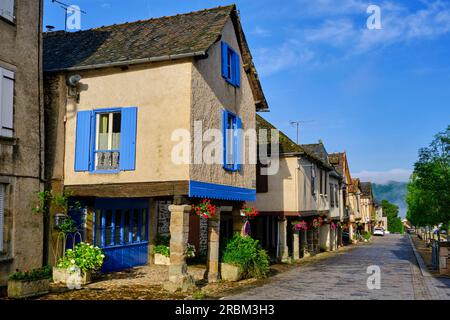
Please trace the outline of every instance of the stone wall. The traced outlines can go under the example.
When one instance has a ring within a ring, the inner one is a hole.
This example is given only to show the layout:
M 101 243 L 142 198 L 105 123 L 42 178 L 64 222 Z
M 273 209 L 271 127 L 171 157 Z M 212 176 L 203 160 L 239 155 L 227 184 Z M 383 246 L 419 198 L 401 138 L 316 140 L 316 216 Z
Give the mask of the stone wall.
M 172 203 L 172 201 L 157 201 L 158 219 L 158 227 L 157 229 L 158 235 L 165 236 L 170 236 L 170 214 L 169 207 Z M 200 218 L 200 250 L 199 254 L 205 257 L 207 253 L 208 239 L 208 222 L 206 219 Z

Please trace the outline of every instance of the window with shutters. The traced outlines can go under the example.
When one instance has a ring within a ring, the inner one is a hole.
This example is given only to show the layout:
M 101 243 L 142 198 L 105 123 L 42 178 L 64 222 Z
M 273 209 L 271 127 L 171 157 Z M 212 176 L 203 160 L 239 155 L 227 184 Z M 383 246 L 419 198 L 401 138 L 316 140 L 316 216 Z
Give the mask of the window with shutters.
M 0 136 L 13 137 L 13 116 L 14 94 L 14 72 L 8 70 L 0 67 Z
M 339 186 L 337 185 L 336 184 L 334 188 L 335 194 L 335 206 L 338 207 L 339 207 Z
M 1 0 L 0 3 L 0 17 L 1 17 L 9 21 L 14 22 L 15 20 L 15 0 Z
M 316 172 L 315 167 L 313 164 L 311 167 L 311 194 L 314 195 L 315 195 L 316 191 Z
M 240 58 L 238 53 L 229 46 L 226 42 L 222 42 L 221 45 L 222 51 L 221 49 L 222 59 L 222 75 L 227 82 L 236 87 L 240 87 Z
M 226 110 L 223 110 L 223 143 L 224 165 L 224 169 L 228 171 L 240 171 L 242 162 L 241 160 L 242 154 L 242 122 L 240 118 L 235 114 Z
M 0 184 L 0 252 L 3 252 L 4 250 L 3 238 L 4 224 L 5 201 L 5 186 L 4 184 Z
M 262 168 L 267 168 L 268 166 L 269 165 L 264 165 L 262 164 L 258 161 L 256 168 L 256 192 L 259 193 L 267 193 L 269 188 L 268 187 L 268 175 L 266 174 L 262 174 Z
M 81 111 L 77 112 L 77 116 L 75 150 L 75 171 L 79 172 L 86 171 L 97 173 L 116 173 L 119 171 L 126 171 L 135 170 L 137 122 L 137 107 L 130 107 L 128 108 L 122 108 L 106 109 L 87 111 Z
M 335 208 L 335 197 L 334 184 L 330 183 L 329 185 L 330 189 L 330 203 L 331 207 Z
M 104 170 L 119 170 L 120 154 L 120 142 L 121 120 L 121 112 L 110 112 L 108 113 L 96 113 L 96 139 L 94 152 L 95 166 L 95 170 L 99 171 Z

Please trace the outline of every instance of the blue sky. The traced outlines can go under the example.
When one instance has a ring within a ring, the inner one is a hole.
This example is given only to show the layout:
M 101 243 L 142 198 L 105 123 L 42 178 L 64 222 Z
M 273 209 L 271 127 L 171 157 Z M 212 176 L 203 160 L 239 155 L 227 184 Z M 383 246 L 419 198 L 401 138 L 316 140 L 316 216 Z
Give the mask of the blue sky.
M 236 3 L 240 12 L 241 20 L 272 112 L 262 115 L 295 140 L 297 131 L 288 123 L 292 120 L 306 121 L 301 125 L 300 143 L 312 143 L 322 139 L 329 152 L 347 151 L 352 175 L 376 182 L 391 180 L 405 181 L 411 172 L 419 148 L 428 145 L 434 134 L 446 128 L 450 121 L 450 1 L 406 0 L 377 1 L 349 0 L 288 0 L 284 1 L 252 0 L 233 1 L 177 0 L 63 0 L 67 3 L 77 5 L 88 14 L 82 16 L 82 29 L 192 11 L 222 5 Z M 64 10 L 50 0 L 45 0 L 45 12 L 44 25 L 53 25 L 58 29 L 64 29 Z M 365 26 L 369 14 L 365 11 L 370 4 L 380 5 L 382 30 L 370 30 Z

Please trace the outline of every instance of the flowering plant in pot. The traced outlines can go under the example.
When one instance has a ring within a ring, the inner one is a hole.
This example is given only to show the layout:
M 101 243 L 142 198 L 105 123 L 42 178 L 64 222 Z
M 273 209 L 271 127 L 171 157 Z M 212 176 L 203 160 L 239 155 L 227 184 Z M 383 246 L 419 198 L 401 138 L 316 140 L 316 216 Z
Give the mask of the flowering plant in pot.
M 58 260 L 57 266 L 53 268 L 53 278 L 54 282 L 68 283 L 70 280 L 80 285 L 90 283 L 92 272 L 100 270 L 103 264 L 105 256 L 99 247 L 94 247 L 93 245 L 81 242 L 82 243 L 77 244 L 73 250 L 71 249 L 67 250 L 62 258 Z
M 192 204 L 192 213 L 197 214 L 197 215 L 206 219 L 211 219 L 215 217 L 216 215 L 216 211 L 217 209 L 215 205 L 213 205 L 209 199 L 204 199 L 202 202 L 196 205 Z
M 244 202 L 244 203 L 241 210 L 241 216 L 242 216 L 244 221 L 252 220 L 253 219 L 257 216 L 259 215 L 259 214 L 258 210 L 254 207 L 252 206 L 248 206 L 246 202 Z

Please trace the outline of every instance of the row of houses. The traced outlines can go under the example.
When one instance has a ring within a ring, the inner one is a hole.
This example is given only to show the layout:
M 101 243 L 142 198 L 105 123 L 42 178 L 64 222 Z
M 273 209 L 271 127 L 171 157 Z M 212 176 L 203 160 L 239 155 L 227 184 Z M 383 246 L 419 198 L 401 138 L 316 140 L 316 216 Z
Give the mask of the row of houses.
M 42 33 L 42 1 L 7 1 L 0 4 L 0 286 L 5 284 L 9 273 L 55 263 L 57 256 L 55 226 L 59 212 L 52 207 L 49 214 L 40 215 L 32 212 L 37 202 L 36 192 L 45 190 L 72 195 L 70 201 L 82 205 L 71 213 L 79 225 L 83 240 L 101 247 L 107 257 L 102 271 L 109 272 L 153 262 L 155 243 L 158 235 L 171 235 L 170 281 L 177 286 L 187 280 L 185 248 L 188 242 L 207 258 L 208 281 L 216 281 L 220 278 L 219 259 L 221 240 L 231 237 L 234 232 L 243 232 L 243 223 L 240 211 L 244 203 L 251 203 L 259 209 L 261 215 L 251 222 L 251 235 L 261 241 L 274 260 L 288 261 L 326 250 L 335 250 L 343 244 L 346 231 L 351 241 L 357 231 L 368 231 L 379 222 L 380 213 L 374 202 L 371 185 L 351 177 L 346 152 L 328 154 L 323 143 L 299 145 L 280 132 L 279 171 L 273 175 L 262 174 L 267 161 L 259 156 L 257 164 L 250 161 L 249 146 L 242 143 L 241 132 L 276 128 L 259 115 L 270 110 L 257 74 L 236 7 L 232 5 L 172 16 L 101 27 L 72 33 L 60 31 Z M 220 162 L 201 161 L 207 145 L 204 141 L 199 144 L 193 137 L 211 129 L 223 133 L 219 154 L 212 153 Z M 207 221 L 191 214 L 191 206 L 205 198 L 211 199 L 217 207 L 218 221 Z M 298 231 L 292 227 L 301 222 L 307 227 Z M 184 133 L 189 136 L 181 148 Z M 187 161 L 173 160 L 179 156 Z

